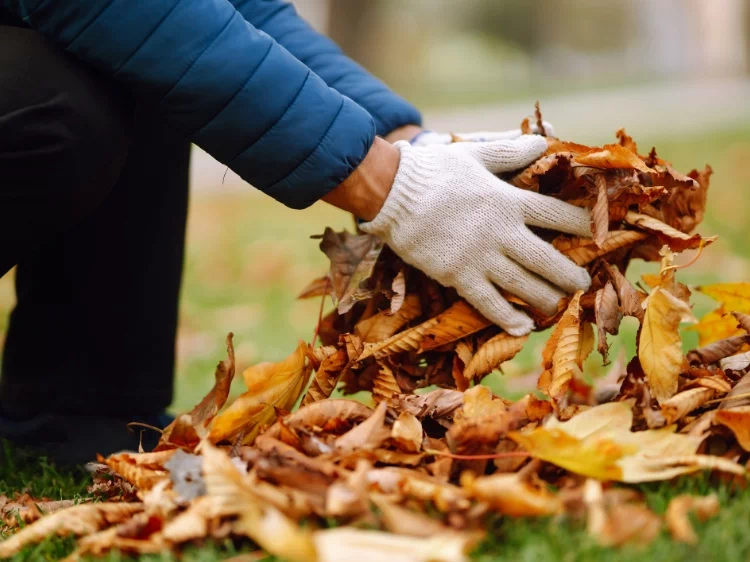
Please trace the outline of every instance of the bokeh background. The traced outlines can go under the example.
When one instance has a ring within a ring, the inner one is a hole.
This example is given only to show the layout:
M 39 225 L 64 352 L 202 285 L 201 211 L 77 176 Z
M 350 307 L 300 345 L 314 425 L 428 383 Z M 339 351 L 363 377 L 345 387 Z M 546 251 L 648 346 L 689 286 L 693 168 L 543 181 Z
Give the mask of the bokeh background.
M 710 162 L 715 171 L 709 196 L 708 215 L 699 232 L 721 236 L 680 279 L 692 284 L 720 281 L 750 281 L 750 0 L 403 0 L 298 0 L 295 4 L 316 28 L 332 36 L 352 56 L 423 110 L 426 126 L 434 130 L 458 132 L 515 128 L 539 99 L 545 119 L 553 123 L 560 137 L 589 145 L 613 141 L 616 129 L 625 127 L 645 153 L 653 145 L 683 173 Z M 303 212 L 286 209 L 248 186 L 197 148 L 192 164 L 192 198 L 178 346 L 176 411 L 190 407 L 211 387 L 214 365 L 224 357 L 223 342 L 227 331 L 234 331 L 239 371 L 258 361 L 279 359 L 292 352 L 298 339 L 311 340 L 318 314 L 319 301 L 298 301 L 294 298 L 310 279 L 325 273 L 327 262 L 310 236 L 322 232 L 325 226 L 352 228 L 350 216 L 320 203 Z M 488 380 L 495 387 L 509 389 L 534 379 L 545 334 L 535 336 L 522 355 Z M 0 279 L 0 341 L 14 300 L 12 274 Z M 615 343 L 627 355 L 634 351 L 634 326 L 629 325 Z M 632 281 L 655 265 L 635 264 L 627 274 Z M 699 294 L 694 301 L 698 316 L 714 306 Z M 601 372 L 601 359 L 595 352 L 589 360 L 590 373 Z M 695 345 L 695 336 L 686 331 L 685 346 Z

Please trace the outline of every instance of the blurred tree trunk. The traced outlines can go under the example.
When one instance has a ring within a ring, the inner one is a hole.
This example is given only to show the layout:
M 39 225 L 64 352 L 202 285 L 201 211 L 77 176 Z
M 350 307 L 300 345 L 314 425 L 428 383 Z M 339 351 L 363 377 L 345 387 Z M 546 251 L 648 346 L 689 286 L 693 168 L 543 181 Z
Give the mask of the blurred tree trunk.
M 370 47 L 371 43 L 370 39 L 377 27 L 379 8 L 380 2 L 376 0 L 329 0 L 329 19 L 327 28 L 328 34 L 342 49 L 347 55 L 370 70 L 374 70 L 378 61 L 376 52 Z

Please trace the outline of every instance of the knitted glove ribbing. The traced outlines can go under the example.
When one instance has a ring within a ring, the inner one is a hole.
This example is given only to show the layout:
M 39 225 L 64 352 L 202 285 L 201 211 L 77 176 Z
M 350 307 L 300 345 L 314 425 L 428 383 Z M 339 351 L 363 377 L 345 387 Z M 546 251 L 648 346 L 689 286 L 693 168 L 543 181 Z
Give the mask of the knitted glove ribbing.
M 564 293 L 588 288 L 590 281 L 588 273 L 530 231 L 527 224 L 582 236 L 590 236 L 589 211 L 540 194 L 515 188 L 492 174 L 521 168 L 543 155 L 547 145 L 543 137 L 525 135 L 513 140 L 413 147 L 403 140 L 395 144 L 401 155 L 399 167 L 391 190 L 379 214 L 371 221 L 361 225 L 362 230 L 380 237 L 403 259 L 444 285 L 453 287 L 486 317 L 513 335 L 527 334 L 533 327 L 533 321 L 500 295 L 495 285 L 509 291 L 540 310 L 552 315 Z

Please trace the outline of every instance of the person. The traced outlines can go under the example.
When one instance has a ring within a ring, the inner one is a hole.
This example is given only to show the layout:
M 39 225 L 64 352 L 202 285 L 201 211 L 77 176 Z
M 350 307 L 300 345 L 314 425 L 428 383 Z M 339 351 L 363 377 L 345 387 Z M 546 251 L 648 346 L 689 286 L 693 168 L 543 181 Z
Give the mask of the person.
M 589 275 L 532 232 L 529 225 L 590 237 L 588 210 L 504 184 L 495 174 L 522 168 L 546 152 L 546 139 L 516 131 L 474 134 L 468 142 L 451 144 L 449 135 L 423 131 L 419 111 L 346 56 L 296 14 L 293 5 L 281 0 L 68 0 L 3 0 L 0 9 L 0 276 L 17 264 L 17 302 L 7 330 L 0 383 L 0 435 L 64 462 L 77 462 L 138 444 L 122 427 L 131 420 L 161 426 L 172 398 L 175 338 L 187 208 L 190 141 L 196 143 L 259 190 L 292 208 L 303 209 L 321 199 L 359 217 L 362 230 L 382 238 L 404 260 L 462 295 L 489 319 L 516 336 L 531 331 L 532 321 L 500 295 L 499 287 L 550 313 L 564 294 L 589 287 Z

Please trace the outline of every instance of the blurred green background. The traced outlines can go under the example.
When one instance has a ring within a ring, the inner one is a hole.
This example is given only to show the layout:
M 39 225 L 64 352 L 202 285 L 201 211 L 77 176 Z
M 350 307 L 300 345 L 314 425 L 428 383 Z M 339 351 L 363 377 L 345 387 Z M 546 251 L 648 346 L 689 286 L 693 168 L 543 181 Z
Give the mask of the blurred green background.
M 747 0 L 637 0 L 614 2 L 586 0 L 311 0 L 295 2 L 312 24 L 339 40 L 344 50 L 425 111 L 426 127 L 446 131 L 514 129 L 540 99 L 543 112 L 561 138 L 595 144 L 612 141 L 617 128 L 625 126 L 646 153 L 652 145 L 682 173 L 710 162 L 714 169 L 707 217 L 699 232 L 721 236 L 680 278 L 683 282 L 750 281 L 750 121 L 750 78 L 748 74 L 750 11 Z M 281 359 L 293 350 L 298 339 L 311 340 L 320 302 L 294 300 L 309 280 L 326 272 L 327 261 L 309 236 L 323 231 L 324 227 L 351 228 L 351 217 L 321 203 L 301 212 L 287 209 L 252 189 L 197 149 L 192 170 L 192 198 L 179 334 L 175 411 L 191 407 L 211 387 L 214 365 L 224 357 L 223 341 L 227 332 L 234 331 L 239 371 L 256 362 Z M 519 358 L 505 367 L 505 379 L 493 373 L 489 383 L 501 388 L 530 382 L 537 372 L 544 334 L 535 336 Z M 0 337 L 1 341 L 14 300 L 12 274 L 0 279 Z M 630 325 L 614 345 L 633 354 L 634 332 Z M 695 297 L 698 316 L 714 307 L 708 299 Z M 632 279 L 656 266 L 635 264 L 628 275 Z M 601 372 L 600 357 L 595 353 L 589 361 L 591 372 Z M 686 346 L 695 344 L 695 335 L 686 332 Z

